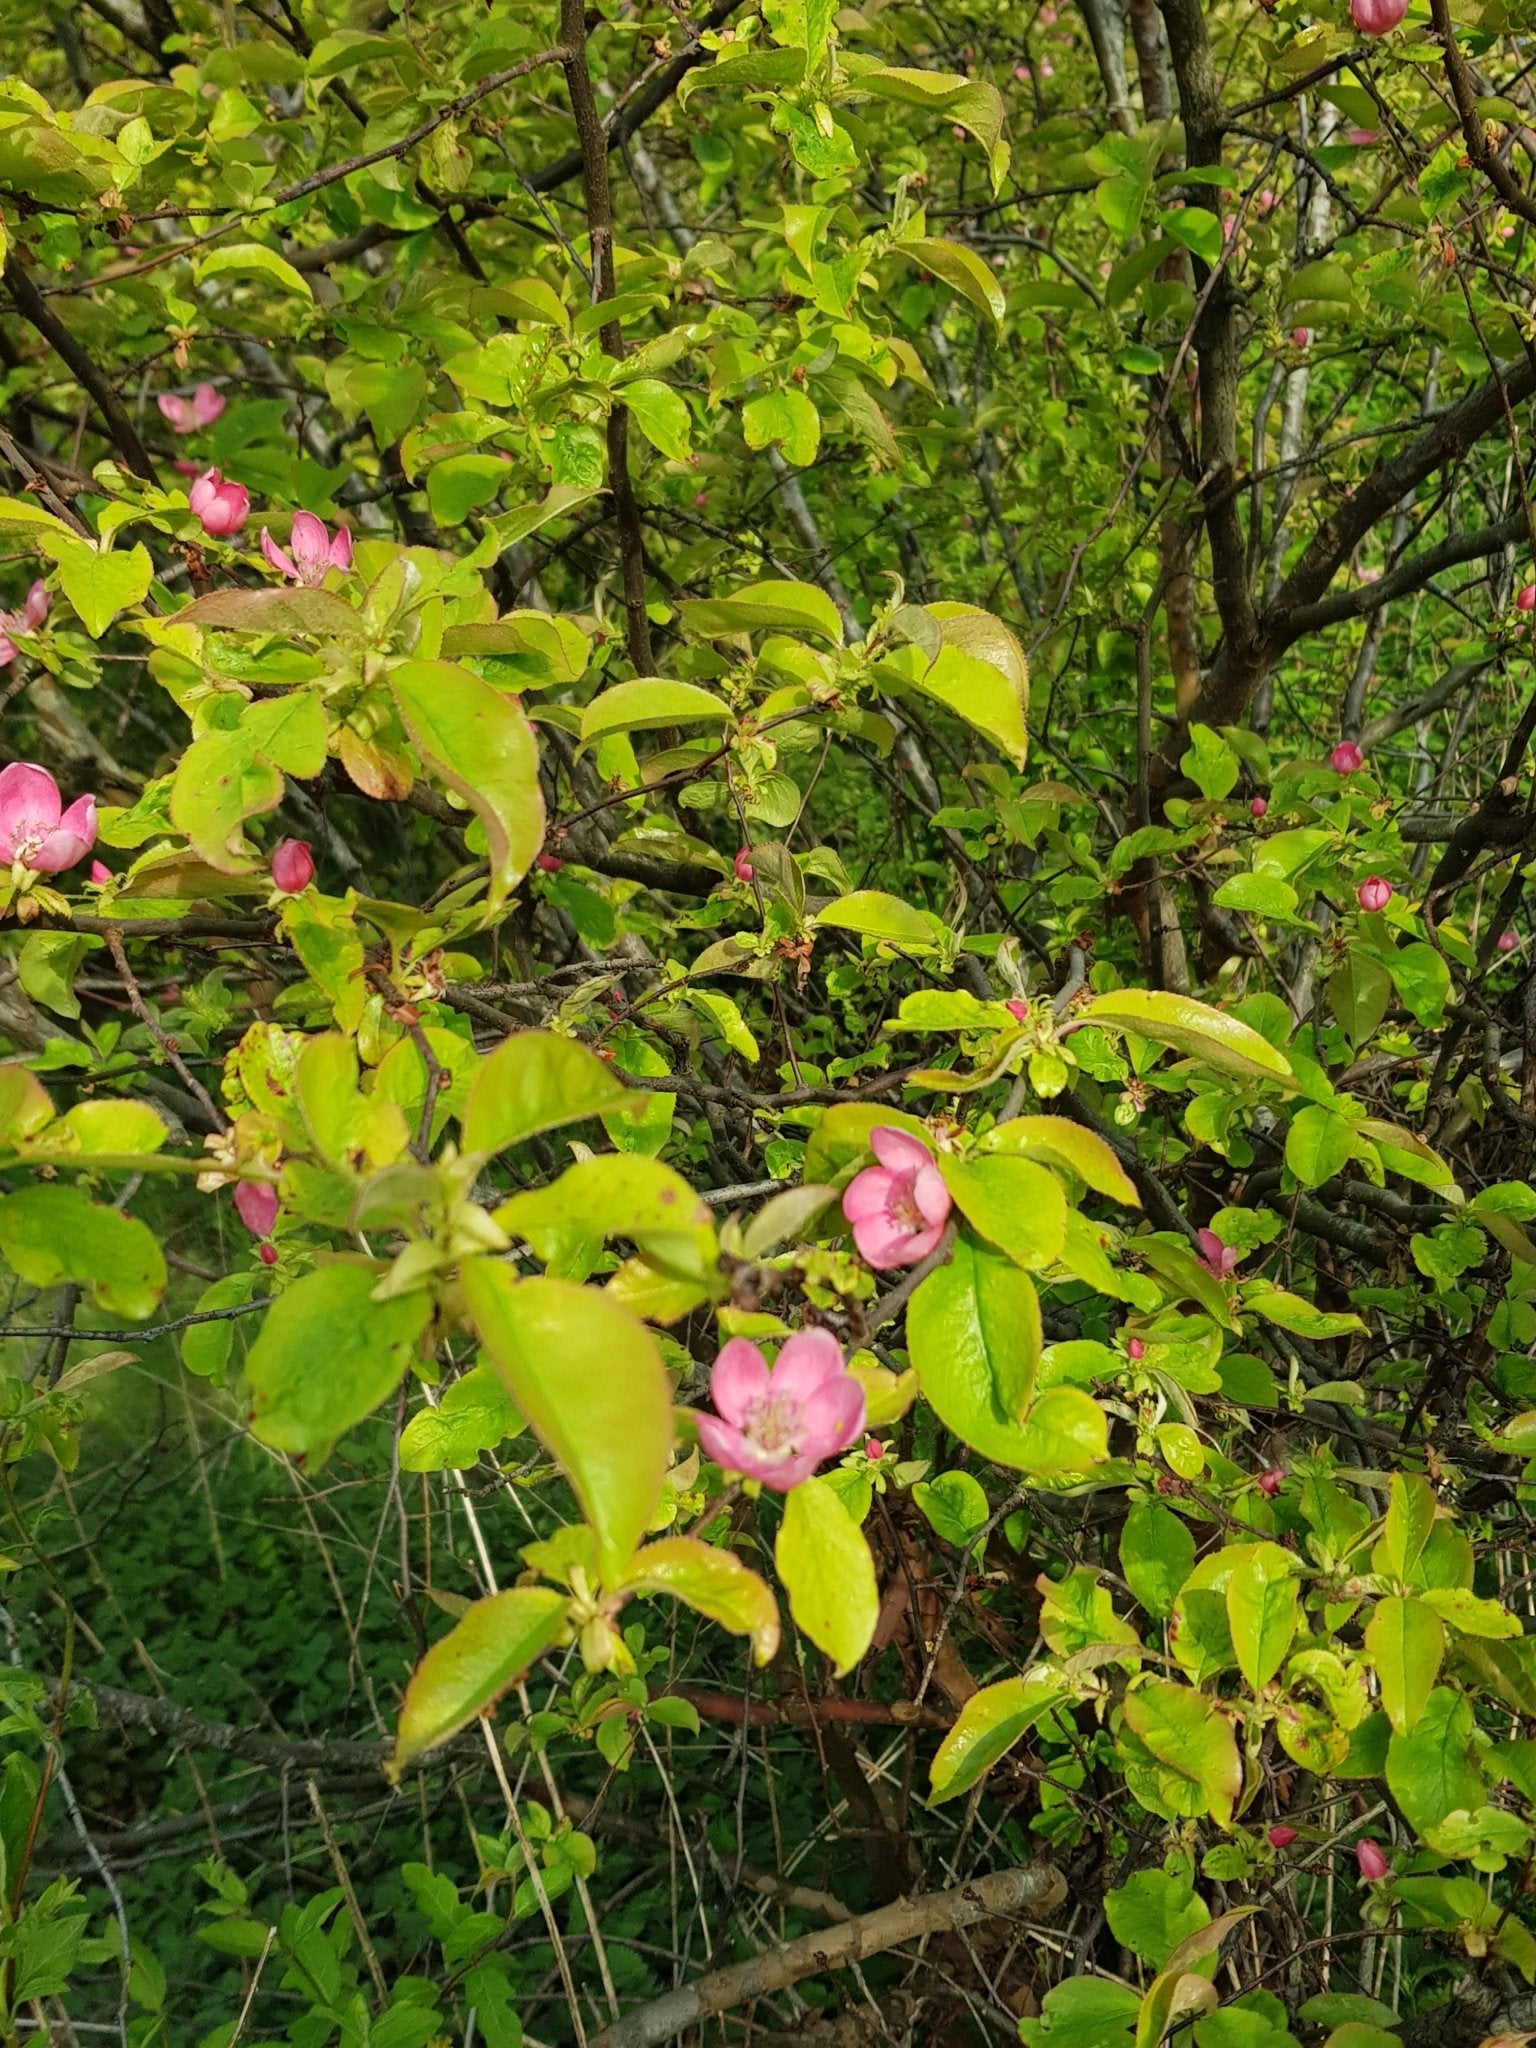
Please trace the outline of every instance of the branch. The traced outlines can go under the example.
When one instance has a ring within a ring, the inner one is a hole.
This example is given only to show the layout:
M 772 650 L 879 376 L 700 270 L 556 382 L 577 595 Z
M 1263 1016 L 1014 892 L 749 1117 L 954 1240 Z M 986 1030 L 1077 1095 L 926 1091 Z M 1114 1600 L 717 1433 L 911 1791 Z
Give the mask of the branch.
M 611 144 L 604 134 L 587 61 L 585 0 L 561 0 L 561 32 L 566 48 L 563 67 L 577 131 L 587 204 L 589 245 L 594 305 L 615 299 L 614 218 L 607 169 L 607 151 Z M 654 666 L 646 604 L 644 544 L 627 460 L 629 408 L 616 401 L 610 407 L 606 426 L 608 490 L 613 502 L 618 529 L 630 660 L 640 675 L 650 674 Z M 603 350 L 617 362 L 626 351 L 620 321 L 608 318 L 598 330 Z
M 714 54 L 696 41 L 684 52 L 669 61 L 617 109 L 600 131 L 605 154 L 619 147 L 675 93 L 687 71 L 711 59 Z M 579 146 L 523 181 L 531 193 L 545 193 L 584 171 L 584 152 Z M 719 27 L 737 10 L 741 0 L 714 0 L 699 27 L 699 33 Z
M 115 387 L 68 328 L 49 310 L 24 267 L 14 254 L 6 255 L 2 277 L 19 314 L 57 354 L 96 405 L 111 441 L 132 472 L 150 483 L 158 481 L 152 461 Z
M 973 1925 L 978 1921 L 1028 1910 L 1041 1915 L 1053 1911 L 1067 1896 L 1066 1882 L 1052 1864 L 1040 1864 L 996 1873 L 946 1891 L 920 1895 L 801 1938 L 739 1964 L 714 1972 L 627 2015 L 592 2040 L 591 2048 L 651 2048 L 708 2019 L 784 1989 L 805 1978 L 852 1965 L 907 1942 Z
M 1468 156 L 1494 187 L 1504 204 L 1528 222 L 1536 223 L 1536 206 L 1489 141 L 1487 122 L 1478 107 L 1478 90 L 1457 46 L 1451 12 L 1446 0 L 1430 0 L 1430 10 L 1435 33 L 1442 46 L 1444 66 L 1459 118 Z

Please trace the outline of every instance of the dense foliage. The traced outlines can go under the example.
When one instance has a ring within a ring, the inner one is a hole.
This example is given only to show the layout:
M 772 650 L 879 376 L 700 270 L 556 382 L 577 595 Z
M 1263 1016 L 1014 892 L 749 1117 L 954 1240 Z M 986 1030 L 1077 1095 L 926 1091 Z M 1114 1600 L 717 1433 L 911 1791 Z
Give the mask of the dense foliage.
M 1536 1184 L 1536 958 L 1524 896 L 1536 849 L 1536 539 L 1526 452 L 1536 376 L 1533 0 L 1265 0 L 864 0 L 5 0 L 0 113 L 0 1041 L 0 1631 L 0 2039 L 364 2047 L 1009 2041 L 1041 2048 L 1455 2048 L 1536 2038 Z

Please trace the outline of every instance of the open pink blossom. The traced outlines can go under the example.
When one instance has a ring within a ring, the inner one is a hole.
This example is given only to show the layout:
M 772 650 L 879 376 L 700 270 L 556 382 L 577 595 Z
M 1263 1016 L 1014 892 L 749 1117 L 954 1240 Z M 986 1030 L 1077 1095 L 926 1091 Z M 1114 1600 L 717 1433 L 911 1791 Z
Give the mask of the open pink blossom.
M 1402 22 L 1407 12 L 1407 0 L 1351 0 L 1350 11 L 1353 24 L 1359 33 L 1374 36 L 1386 34 Z
M 1364 753 L 1354 740 L 1343 740 L 1334 746 L 1330 754 L 1330 765 L 1337 774 L 1346 775 L 1359 771 L 1364 766 Z
M 1392 884 L 1383 877 L 1372 875 L 1361 883 L 1356 890 L 1357 900 L 1362 910 L 1372 913 L 1383 911 L 1394 892 Z
M 879 1164 L 859 1173 L 844 1192 L 842 1207 L 860 1253 L 870 1266 L 881 1269 L 915 1264 L 938 1247 L 951 1207 L 951 1198 L 928 1146 L 912 1134 L 890 1126 L 873 1129 L 869 1142 Z
M 720 1350 L 711 1372 L 711 1394 L 717 1414 L 698 1416 L 698 1438 L 707 1455 L 725 1469 L 759 1481 L 776 1491 L 787 1492 L 811 1475 L 820 1464 L 850 1447 L 865 1427 L 865 1397 L 860 1383 L 846 1371 L 840 1346 L 829 1332 L 815 1328 L 800 1331 L 784 1343 L 770 1371 L 758 1346 L 743 1338 L 733 1338 Z
M 211 468 L 201 473 L 188 494 L 189 509 L 198 518 L 207 534 L 214 537 L 223 537 L 239 531 L 245 524 L 250 512 L 250 494 L 244 486 L 225 480 L 217 468 Z
M 95 795 L 82 796 L 66 810 L 61 810 L 60 793 L 52 775 L 35 764 L 13 762 L 0 771 L 0 867 L 20 865 L 36 873 L 55 874 L 72 866 L 91 850 L 97 831 Z
M 1236 1249 L 1226 1245 L 1215 1232 L 1203 1227 L 1197 1233 L 1200 1261 L 1217 1279 L 1227 1279 L 1233 1274 L 1241 1255 Z
M 30 587 L 23 605 L 15 612 L 0 612 L 0 667 L 7 666 L 15 660 L 20 650 L 12 636 L 16 632 L 27 634 L 35 632 L 45 619 L 51 606 L 51 596 L 42 580 L 35 580 Z
M 1361 1877 L 1369 1882 L 1378 1881 L 1389 1874 L 1390 1866 L 1388 1858 L 1378 1843 L 1368 1839 L 1361 1839 L 1354 1846 L 1354 1852 Z
M 228 401 L 209 383 L 203 382 L 197 385 L 190 399 L 169 393 L 158 394 L 156 401 L 159 410 L 177 434 L 185 435 L 212 424 L 222 415 Z
M 274 885 L 283 894 L 298 894 L 303 892 L 314 879 L 315 869 L 310 842 L 284 838 L 275 848 L 271 858 L 270 869 Z
M 319 587 L 329 569 L 350 569 L 352 558 L 352 540 L 346 528 L 339 525 L 333 539 L 323 521 L 311 512 L 299 512 L 293 519 L 288 552 L 279 546 L 265 527 L 259 543 L 266 560 L 287 579 L 308 587 Z
M 236 1187 L 234 1197 L 235 1207 L 242 1221 L 255 1237 L 264 1238 L 269 1236 L 276 1222 L 279 1210 L 278 1190 L 270 1183 L 242 1181 Z

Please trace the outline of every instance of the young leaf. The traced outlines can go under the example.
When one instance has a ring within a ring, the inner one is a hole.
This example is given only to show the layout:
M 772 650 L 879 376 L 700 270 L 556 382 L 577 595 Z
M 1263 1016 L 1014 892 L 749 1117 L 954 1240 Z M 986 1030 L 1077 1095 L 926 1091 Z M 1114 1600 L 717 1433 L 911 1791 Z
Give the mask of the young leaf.
M 492 1704 L 555 1642 L 564 1629 L 568 1599 L 565 1593 L 542 1587 L 522 1587 L 476 1601 L 446 1637 L 429 1649 L 413 1674 L 403 1699 L 390 1775 L 396 1778 L 410 1760 L 446 1740 Z
M 1025 1733 L 1073 1693 L 1054 1664 L 1039 1664 L 1024 1674 L 981 1689 L 966 1701 L 953 1728 L 944 1737 L 932 1763 L 930 1804 L 936 1806 L 969 1790 Z
M 471 1085 L 462 1124 L 465 1151 L 493 1154 L 538 1133 L 595 1116 L 623 1111 L 636 1100 L 624 1086 L 620 1074 L 580 1043 L 552 1032 L 528 1031 L 511 1034 L 485 1060 Z
M 771 1590 L 761 1578 L 731 1552 L 688 1536 L 671 1536 L 653 1542 L 636 1553 L 626 1577 L 626 1589 L 641 1594 L 669 1594 L 733 1633 L 750 1636 L 756 1664 L 768 1664 L 777 1650 L 780 1634 L 779 1612 Z
M 1388 1597 L 1379 1601 L 1365 1632 L 1365 1646 L 1376 1668 L 1383 1706 L 1395 1732 L 1402 1735 L 1416 1724 L 1435 1685 L 1444 1650 L 1444 1630 L 1434 1610 L 1419 1600 Z
M 832 1659 L 835 1675 L 842 1676 L 860 1660 L 869 1646 L 879 1611 L 879 1590 L 868 1542 L 832 1487 L 814 1476 L 798 1484 L 785 1497 L 783 1518 L 775 1545 L 775 1563 L 787 1592 L 795 1625 Z
M 251 1428 L 260 1441 L 319 1466 L 342 1433 L 364 1418 L 397 1387 L 432 1313 L 431 1296 L 418 1292 L 378 1302 L 372 1299 L 379 1275 L 364 1265 L 332 1264 L 305 1274 L 276 1298 L 246 1359 L 246 1381 L 251 1393 Z

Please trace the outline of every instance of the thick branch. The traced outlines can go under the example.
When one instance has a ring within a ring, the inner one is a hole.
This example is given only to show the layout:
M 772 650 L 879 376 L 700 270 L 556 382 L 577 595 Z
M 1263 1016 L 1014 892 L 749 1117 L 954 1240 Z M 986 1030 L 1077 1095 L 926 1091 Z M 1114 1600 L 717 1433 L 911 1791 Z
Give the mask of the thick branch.
M 115 387 L 64 323 L 48 309 L 20 260 L 12 253 L 5 258 L 2 277 L 19 314 L 59 356 L 94 403 L 105 425 L 109 438 L 133 473 L 150 482 L 158 481 L 153 463 Z
M 846 1967 L 910 1941 L 966 1927 L 984 1919 L 1027 1911 L 1040 1916 L 1057 1908 L 1066 1896 L 1066 1884 L 1053 1865 L 1043 1864 L 996 1873 L 945 1892 L 922 1895 L 854 1918 L 837 1927 L 819 1931 L 702 1978 L 633 2012 L 593 2039 L 592 2048 L 652 2048 L 711 2017 L 782 1990 L 807 1977 Z

